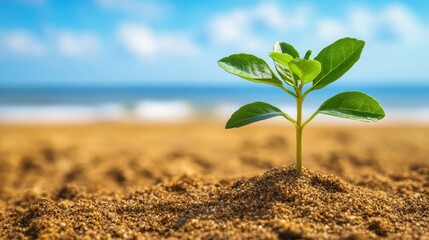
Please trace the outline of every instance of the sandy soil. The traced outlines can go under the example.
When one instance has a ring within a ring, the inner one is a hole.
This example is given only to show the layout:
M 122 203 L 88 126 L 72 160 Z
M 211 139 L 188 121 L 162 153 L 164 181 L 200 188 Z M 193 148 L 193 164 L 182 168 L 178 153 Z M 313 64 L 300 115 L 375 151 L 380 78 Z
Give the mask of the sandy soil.
M 82 126 L 0 126 L 0 238 L 59 238 L 106 238 L 151 239 L 155 238 L 254 239 L 339 239 L 400 238 L 429 239 L 429 126 L 389 126 L 365 124 L 351 127 L 308 126 L 304 134 L 304 173 L 298 176 L 293 169 L 294 158 L 294 133 L 292 128 L 281 125 L 257 125 L 235 130 L 224 130 L 221 124 L 147 125 L 119 125 L 99 124 Z

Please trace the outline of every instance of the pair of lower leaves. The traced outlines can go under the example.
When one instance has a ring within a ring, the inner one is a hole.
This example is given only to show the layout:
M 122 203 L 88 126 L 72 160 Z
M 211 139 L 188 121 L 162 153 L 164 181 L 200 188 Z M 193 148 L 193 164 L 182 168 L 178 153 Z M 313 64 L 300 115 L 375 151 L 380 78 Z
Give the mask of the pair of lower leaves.
M 364 121 L 376 121 L 382 119 L 385 115 L 385 114 L 379 103 L 371 97 L 363 93 L 352 91 L 350 92 L 344 92 L 336 95 L 324 102 L 314 114 L 308 119 L 311 120 L 319 113 L 338 117 Z M 295 122 L 290 116 L 282 111 L 278 108 L 267 103 L 261 102 L 255 102 L 243 106 L 234 113 L 226 124 L 226 128 L 235 128 L 247 125 L 259 121 L 279 116 L 282 116 L 293 123 Z

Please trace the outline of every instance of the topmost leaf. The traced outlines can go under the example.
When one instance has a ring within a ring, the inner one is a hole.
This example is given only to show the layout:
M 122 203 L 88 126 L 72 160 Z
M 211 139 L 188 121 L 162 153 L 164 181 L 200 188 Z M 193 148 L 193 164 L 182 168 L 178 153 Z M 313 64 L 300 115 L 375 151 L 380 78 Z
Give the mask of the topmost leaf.
M 284 53 L 288 54 L 294 58 L 299 58 L 299 52 L 291 45 L 285 42 L 281 42 L 277 41 L 274 44 L 273 51 L 276 52 Z
M 362 51 L 366 42 L 352 38 L 344 38 L 337 41 L 323 49 L 314 59 L 318 61 L 322 64 L 322 68 L 321 72 L 317 78 L 313 80 L 313 89 L 315 90 L 320 89 L 337 80 L 349 70 L 359 59 Z
M 321 65 L 318 61 L 314 60 L 299 59 L 295 59 L 290 62 L 290 68 L 294 74 L 296 74 L 301 80 L 304 84 L 305 84 L 310 82 L 318 76 L 321 71 Z
M 249 54 L 239 53 L 241 54 L 234 54 L 227 57 L 223 58 L 218 61 L 219 66 L 228 72 L 235 75 L 247 80 L 255 82 L 270 84 L 275 86 L 282 87 L 282 82 L 278 79 L 269 66 L 264 60 L 253 55 Z
M 295 86 L 295 80 L 292 72 L 290 69 L 289 62 L 293 60 L 294 58 L 290 55 L 286 53 L 283 53 L 274 51 L 269 53 L 269 55 L 273 60 L 277 71 L 282 78 L 288 85 Z

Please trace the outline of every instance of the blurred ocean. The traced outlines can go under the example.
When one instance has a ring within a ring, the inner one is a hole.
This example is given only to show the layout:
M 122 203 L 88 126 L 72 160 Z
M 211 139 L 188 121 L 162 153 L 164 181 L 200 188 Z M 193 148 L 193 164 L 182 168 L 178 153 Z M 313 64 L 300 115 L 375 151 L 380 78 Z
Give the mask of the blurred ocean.
M 224 121 L 239 107 L 244 104 L 256 101 L 262 101 L 270 103 L 279 107 L 290 115 L 294 115 L 294 100 L 281 90 L 271 86 L 254 86 L 140 86 L 126 87 L 68 87 L 0 88 L 0 123 L 23 123 L 27 124 L 40 123 L 73 123 L 133 121 L 144 122 L 173 122 L 188 121 L 198 119 L 217 120 Z M 326 99 L 342 91 L 356 90 L 365 92 L 377 99 L 385 109 L 387 116 L 385 122 L 418 123 L 429 123 L 429 86 L 397 86 L 383 87 L 375 86 L 369 87 L 331 86 L 321 90 L 315 91 L 306 98 L 304 113 L 308 116 Z M 333 117 L 317 117 L 319 123 L 332 122 Z M 337 122 L 349 122 L 344 119 Z

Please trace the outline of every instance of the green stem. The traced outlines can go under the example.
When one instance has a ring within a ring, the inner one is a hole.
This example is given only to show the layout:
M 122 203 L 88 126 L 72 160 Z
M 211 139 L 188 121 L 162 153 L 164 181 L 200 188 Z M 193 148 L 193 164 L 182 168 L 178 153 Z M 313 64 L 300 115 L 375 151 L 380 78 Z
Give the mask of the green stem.
M 303 97 L 304 99 L 313 89 L 313 87 L 314 85 L 308 89 L 304 92 Z
M 298 88 L 297 91 L 296 106 L 297 104 L 297 118 L 295 128 L 296 126 L 296 168 L 298 173 L 301 173 L 302 169 L 302 134 L 303 130 L 302 121 L 302 104 L 304 100 L 304 99 L 301 92 L 303 90 L 300 88 Z
M 296 142 L 297 140 L 296 149 L 296 168 L 298 173 L 301 173 L 302 171 L 302 133 L 303 128 L 297 126 L 296 131 Z
M 296 121 L 286 114 L 282 116 L 286 118 L 284 119 L 286 119 L 296 126 Z
M 297 98 L 297 95 L 283 86 L 281 86 L 281 89 L 285 91 L 287 93 L 295 98 Z
M 317 111 L 313 113 L 310 118 L 307 119 L 302 125 L 303 129 L 312 119 L 314 119 L 318 113 L 318 111 Z

